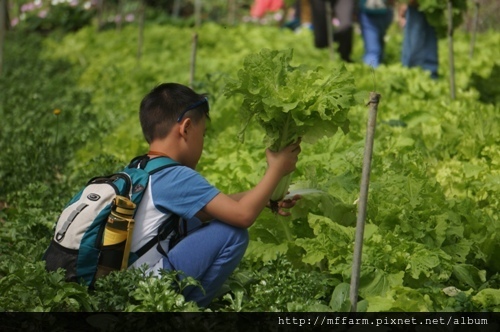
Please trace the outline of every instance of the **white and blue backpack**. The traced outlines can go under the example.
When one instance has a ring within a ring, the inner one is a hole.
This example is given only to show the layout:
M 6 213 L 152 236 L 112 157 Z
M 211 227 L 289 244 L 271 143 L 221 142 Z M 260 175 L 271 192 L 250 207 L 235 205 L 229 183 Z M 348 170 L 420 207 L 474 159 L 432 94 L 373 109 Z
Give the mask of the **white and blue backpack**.
M 85 284 L 92 287 L 96 279 L 108 274 L 112 271 L 125 269 L 155 245 L 169 236 L 175 235 L 179 226 L 179 218 L 173 215 L 165 221 L 157 235 L 136 252 L 130 252 L 131 235 L 133 231 L 135 207 L 139 204 L 148 185 L 150 175 L 165 168 L 180 165 L 168 157 L 159 157 L 151 159 L 147 156 L 140 156 L 133 159 L 129 165 L 121 172 L 91 179 L 83 189 L 73 197 L 62 212 L 55 226 L 55 234 L 43 258 L 46 262 L 46 269 L 51 272 L 63 267 L 66 271 L 66 280 Z

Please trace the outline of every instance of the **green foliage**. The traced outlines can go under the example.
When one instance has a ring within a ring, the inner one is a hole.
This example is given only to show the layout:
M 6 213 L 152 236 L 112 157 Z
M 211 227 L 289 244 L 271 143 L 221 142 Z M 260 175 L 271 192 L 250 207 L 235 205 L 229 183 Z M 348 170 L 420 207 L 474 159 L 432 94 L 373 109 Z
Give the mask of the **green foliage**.
M 418 10 L 424 13 L 429 24 L 435 28 L 438 37 L 445 37 L 448 32 L 448 2 L 452 3 L 453 29 L 455 29 L 461 25 L 468 7 L 468 0 L 418 0 Z M 399 1 L 407 4 L 408 0 L 399 0 Z
M 36 5 L 35 2 L 26 4 L 27 8 L 24 13 L 20 16 L 21 20 L 17 28 L 29 32 L 49 33 L 58 30 L 65 33 L 78 30 L 85 26 L 89 25 L 96 13 L 95 8 L 84 8 L 84 2 L 74 4 L 63 2 L 52 2 L 45 4 Z
M 294 311 L 329 311 L 325 296 L 332 288 L 326 274 L 313 270 L 306 271 L 295 268 L 284 256 L 280 255 L 276 259 L 265 262 L 249 275 L 236 273 L 229 283 L 229 287 L 232 292 L 224 296 L 223 300 L 231 303 L 223 310 L 228 311 L 264 311 L 271 312 Z M 243 268 L 246 263 L 242 263 Z
M 238 79 L 229 81 L 225 88 L 225 96 L 231 96 L 237 94 L 243 94 L 243 101 L 240 111 L 242 125 L 240 135 L 243 142 L 244 132 L 252 120 L 257 121 L 265 131 L 267 146 L 273 151 L 279 151 L 301 137 L 305 142 L 314 142 L 320 138 L 334 135 L 340 126 L 344 133 L 348 132 L 349 123 L 347 116 L 349 109 L 354 103 L 354 87 L 352 79 L 342 67 L 332 73 L 318 67 L 313 69 L 304 65 L 296 67 L 291 65 L 293 54 L 293 49 L 281 51 L 264 49 L 260 53 L 247 56 L 244 60 L 243 69 L 238 70 Z M 282 179 L 272 196 L 272 200 L 277 201 L 283 198 L 287 192 L 291 179 L 291 175 Z
M 21 33 L 13 33 L 8 35 L 6 42 L 9 46 L 5 51 L 6 70 L 0 78 L 0 88 L 3 92 L 0 96 L 0 116 L 3 120 L 0 136 L 0 149 L 8 158 L 0 158 L 0 176 L 3 182 L 0 191 L 0 199 L 4 199 L 8 193 L 22 189 L 29 183 L 39 181 L 51 185 L 58 181 L 66 163 L 72 158 L 75 150 L 91 136 L 96 134 L 98 127 L 89 109 L 90 96 L 87 92 L 77 87 L 76 81 L 80 72 L 63 59 L 51 60 L 42 55 L 40 51 L 43 47 L 41 38 L 36 35 L 25 35 Z M 26 47 L 33 51 L 26 53 Z
M 500 93 L 498 84 L 495 84 L 496 80 L 500 77 L 500 65 L 496 64 L 491 68 L 491 71 L 488 77 L 484 77 L 475 73 L 471 75 L 470 83 L 471 87 L 477 89 L 480 94 L 479 100 L 485 103 L 490 103 L 498 105 L 500 102 Z
M 353 81 L 344 68 L 340 68 L 332 73 L 320 68 L 313 69 L 306 66 L 295 67 L 291 65 L 294 50 L 276 51 L 265 49 L 258 54 L 249 55 L 244 60 L 243 69 L 238 70 L 238 79 L 228 82 L 224 92 L 228 96 L 238 93 L 243 95 L 243 103 L 241 107 L 242 129 L 242 134 L 252 119 L 256 120 L 263 128 L 266 134 L 267 146 L 274 151 L 280 150 L 300 137 L 306 142 L 313 142 L 324 136 L 333 136 L 340 126 L 347 133 L 349 123 L 347 116 L 349 109 L 354 103 L 354 90 Z
M 96 302 L 96 306 L 100 311 L 109 312 L 124 311 L 131 303 L 135 304 L 133 294 L 139 282 L 149 277 L 146 273 L 145 269 L 131 269 L 133 270 L 121 271 L 114 271 L 102 278 L 96 280 L 93 295 Z
M 160 271 L 160 278 L 149 278 L 139 281 L 136 288 L 130 295 L 139 303 L 135 305 L 133 304 L 126 308 L 126 311 L 135 312 L 158 312 L 179 311 L 183 312 L 188 311 L 199 311 L 198 306 L 193 302 L 187 302 L 181 292 L 187 287 L 200 287 L 199 282 L 190 277 L 182 278 L 179 282 L 179 276 L 182 273 L 177 271 L 172 272 Z
M 37 312 L 60 311 L 90 311 L 93 309 L 92 304 L 92 300 L 87 291 L 87 287 L 74 283 L 68 283 L 64 282 L 64 271 L 60 270 L 48 273 L 45 269 L 45 263 L 41 261 L 34 262 L 21 255 L 15 255 L 17 260 L 23 263 L 9 266 L 5 277 L 0 278 L 0 311 L 26 311 Z M 0 265 L 3 271 L 6 268 L 3 263 Z
M 176 271 L 160 271 L 160 277 L 155 277 L 147 273 L 145 268 L 122 271 L 116 271 L 96 281 L 94 296 L 97 308 L 101 311 L 106 312 L 116 311 L 139 312 L 193 311 L 198 311 L 197 305 L 193 302 L 187 302 L 181 294 L 184 289 L 189 286 L 196 287 L 201 287 L 198 282 L 191 278 L 181 278 L 183 273 Z
M 445 36 L 448 30 L 448 1 L 430 0 L 419 0 L 419 10 L 424 12 L 429 23 L 430 24 L 435 27 L 437 35 L 441 37 Z M 452 2 L 453 27 L 455 28 L 459 27 L 463 20 L 464 13 L 467 11 L 468 0 L 448 0 Z
M 487 308 L 491 310 L 496 312 L 500 312 L 500 289 L 487 288 L 480 291 L 472 297 L 472 302 L 481 308 Z
M 363 311 L 498 311 L 500 228 L 499 211 L 500 166 L 499 109 L 491 91 L 495 68 L 499 65 L 493 45 L 500 43 L 499 34 L 490 33 L 478 35 L 475 58 L 468 57 L 469 37 L 457 30 L 455 35 L 457 99 L 450 102 L 447 79 L 431 81 L 423 70 L 403 68 L 398 62 L 379 67 L 376 71 L 360 64 L 345 64 L 344 77 L 356 80 L 358 103 L 349 109 L 350 133 L 337 132 L 310 143 L 304 142 L 291 189 L 316 189 L 314 194 L 305 195 L 291 211 L 291 218 L 281 218 L 266 209 L 249 231 L 251 241 L 244 260 L 209 310 L 217 311 L 342 311 L 349 307 L 347 293 L 351 270 L 354 234 L 365 133 L 367 91 L 374 89 L 382 95 L 375 139 L 361 271 L 358 310 Z M 88 27 L 58 39 L 51 35 L 42 41 L 35 35 L 9 34 L 4 78 L 0 79 L 1 123 L 0 198 L 0 264 L 1 310 L 182 311 L 200 310 L 179 295 L 176 279 L 158 280 L 144 275 L 144 271 L 124 271 L 99 281 L 95 291 L 87 294 L 75 284 L 64 284 L 59 273 L 46 273 L 40 259 L 52 235 L 52 227 L 66 201 L 91 177 L 117 171 L 131 158 L 147 150 L 136 118 L 140 98 L 157 83 L 167 80 L 187 83 L 192 30 L 183 27 L 146 25 L 143 58 L 136 60 L 136 29 L 130 25 L 119 31 L 99 31 Z M 251 189 L 266 169 L 262 139 L 267 133 L 253 121 L 246 127 L 244 143 L 239 142 L 241 95 L 224 95 L 224 82 L 240 70 L 245 57 L 267 48 L 286 49 L 295 44 L 293 68 L 321 68 L 321 72 L 339 73 L 339 64 L 329 62 L 328 51 L 314 49 L 307 31 L 296 34 L 283 30 L 245 25 L 232 28 L 205 23 L 199 30 L 196 89 L 209 92 L 212 121 L 208 127 L 204 152 L 197 169 L 222 191 L 230 193 Z M 401 36 L 393 30 L 386 47 L 391 54 L 399 54 Z M 443 77 L 447 77 L 446 41 L 439 41 Z M 309 90 L 304 81 L 294 81 L 293 91 Z M 274 111 L 290 104 L 276 99 L 271 98 Z M 358 40 L 354 50 L 362 50 Z

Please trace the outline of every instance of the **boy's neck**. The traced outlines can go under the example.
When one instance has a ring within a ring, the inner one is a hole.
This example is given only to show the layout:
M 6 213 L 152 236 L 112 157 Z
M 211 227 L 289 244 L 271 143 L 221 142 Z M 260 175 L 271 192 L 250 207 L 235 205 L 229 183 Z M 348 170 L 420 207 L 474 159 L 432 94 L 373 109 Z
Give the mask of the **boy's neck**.
M 169 157 L 169 158 L 171 157 L 167 154 L 160 151 L 155 151 L 150 149 L 147 154 L 149 156 L 160 156 Z
M 182 162 L 182 150 L 181 146 L 182 146 L 181 142 L 173 137 L 166 137 L 166 138 L 159 140 L 152 141 L 150 145 L 148 155 L 151 157 L 163 156 L 167 156 L 170 158 L 179 162 Z

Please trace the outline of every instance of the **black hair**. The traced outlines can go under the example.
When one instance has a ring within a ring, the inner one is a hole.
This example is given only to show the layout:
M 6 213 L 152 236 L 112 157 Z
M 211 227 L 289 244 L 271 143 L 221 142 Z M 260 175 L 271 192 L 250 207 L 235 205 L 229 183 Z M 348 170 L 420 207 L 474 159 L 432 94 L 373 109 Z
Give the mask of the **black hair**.
M 195 124 L 204 117 L 209 118 L 209 107 L 208 102 L 205 102 L 207 97 L 205 94 L 198 94 L 188 87 L 177 83 L 164 83 L 157 86 L 146 95 L 141 102 L 139 116 L 143 134 L 147 142 L 150 143 L 156 139 L 162 138 L 166 137 L 174 125 L 184 117 L 190 117 Z

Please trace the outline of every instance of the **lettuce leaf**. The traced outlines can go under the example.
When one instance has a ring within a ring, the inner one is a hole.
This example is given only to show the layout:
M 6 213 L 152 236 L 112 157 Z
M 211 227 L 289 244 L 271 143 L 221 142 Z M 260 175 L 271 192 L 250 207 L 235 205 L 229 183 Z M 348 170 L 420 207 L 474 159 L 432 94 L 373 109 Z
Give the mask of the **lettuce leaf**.
M 354 94 L 355 90 L 353 80 L 343 65 L 333 71 L 327 71 L 321 67 L 312 68 L 302 65 L 295 67 L 290 64 L 293 56 L 293 49 L 283 50 L 275 50 L 263 49 L 260 53 L 247 56 L 244 60 L 243 68 L 239 70 L 237 79 L 228 81 L 225 87 L 224 93 L 227 97 L 238 93 L 243 95 L 243 101 L 240 111 L 242 122 L 240 137 L 243 141 L 245 130 L 251 121 L 255 120 L 264 128 L 268 147 L 275 152 L 280 150 L 301 136 L 305 142 L 314 142 L 321 137 L 334 135 L 340 127 L 344 133 L 348 132 L 349 122 L 347 115 L 350 107 L 355 104 Z
M 345 134 L 349 129 L 349 122 L 347 115 L 350 107 L 355 104 L 355 89 L 352 78 L 343 65 L 332 71 L 327 71 L 321 67 L 312 68 L 302 65 L 295 67 L 290 64 L 293 56 L 293 49 L 281 50 L 275 50 L 263 49 L 260 53 L 248 55 L 244 60 L 243 68 L 238 71 L 238 79 L 229 80 L 224 89 L 224 94 L 229 97 L 235 94 L 243 94 L 243 101 L 240 109 L 241 123 L 240 140 L 244 141 L 244 133 L 250 123 L 254 120 L 258 122 L 264 130 L 267 146 L 273 151 L 278 151 L 300 138 L 305 142 L 313 143 L 320 138 L 333 136 L 340 127 Z M 280 200 L 287 193 L 290 182 L 290 176 L 286 176 L 282 181 L 273 194 L 272 200 Z

